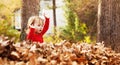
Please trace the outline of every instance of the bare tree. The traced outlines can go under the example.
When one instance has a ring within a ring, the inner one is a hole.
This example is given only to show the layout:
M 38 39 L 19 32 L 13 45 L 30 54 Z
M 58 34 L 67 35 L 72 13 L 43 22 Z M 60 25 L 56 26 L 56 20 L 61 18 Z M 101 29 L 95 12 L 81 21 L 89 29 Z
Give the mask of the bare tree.
M 22 17 L 21 29 L 22 27 L 21 31 L 20 40 L 22 41 L 26 39 L 26 35 L 25 31 L 27 27 L 28 18 L 31 16 L 35 15 L 39 15 L 39 11 L 40 7 L 39 2 L 40 4 L 40 0 L 22 0 L 22 15 L 21 13 Z
M 98 41 L 104 41 L 105 45 L 105 46 L 110 47 L 114 50 L 118 52 L 120 52 L 120 33 L 119 35 L 120 29 L 120 0 L 99 0 L 98 13 L 98 20 L 97 24 L 98 30 Z

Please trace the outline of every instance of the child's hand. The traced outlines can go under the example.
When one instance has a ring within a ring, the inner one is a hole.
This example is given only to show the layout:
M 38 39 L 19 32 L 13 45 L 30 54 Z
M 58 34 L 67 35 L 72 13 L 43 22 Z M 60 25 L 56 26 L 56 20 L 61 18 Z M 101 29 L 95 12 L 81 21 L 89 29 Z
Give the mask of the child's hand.
M 48 13 L 50 13 L 46 10 L 44 10 L 43 14 L 46 18 L 50 18 Z
M 47 18 L 50 18 L 48 14 L 43 15 Z

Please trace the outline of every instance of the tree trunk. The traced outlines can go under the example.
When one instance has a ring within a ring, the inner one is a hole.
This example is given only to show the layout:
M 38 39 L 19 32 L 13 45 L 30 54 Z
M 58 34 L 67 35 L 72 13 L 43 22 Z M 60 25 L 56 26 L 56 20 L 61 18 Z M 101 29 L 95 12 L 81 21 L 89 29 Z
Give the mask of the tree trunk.
M 98 13 L 98 20 L 97 24 L 98 30 L 98 41 L 100 42 L 104 41 L 105 45 L 105 46 L 110 47 L 117 52 L 120 52 L 120 33 L 119 35 L 120 29 L 120 0 L 99 0 Z
M 56 35 L 56 25 L 57 27 L 56 22 L 56 0 L 53 0 L 53 14 L 54 26 L 54 35 Z
M 25 30 L 27 29 L 27 23 L 30 16 L 39 15 L 39 11 L 40 7 L 39 2 L 40 4 L 40 0 L 22 0 L 22 15 L 21 13 L 22 18 L 21 27 L 21 31 L 20 40 L 22 41 L 26 39 L 26 34 Z

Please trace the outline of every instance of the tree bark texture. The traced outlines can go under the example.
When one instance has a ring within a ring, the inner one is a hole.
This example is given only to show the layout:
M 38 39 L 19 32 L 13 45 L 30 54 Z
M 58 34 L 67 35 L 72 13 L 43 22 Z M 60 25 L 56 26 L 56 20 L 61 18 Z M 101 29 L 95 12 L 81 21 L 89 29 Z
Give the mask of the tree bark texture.
M 97 26 L 98 32 L 97 30 L 98 33 L 97 40 L 100 42 L 104 41 L 105 45 L 105 46 L 110 47 L 117 52 L 120 52 L 120 0 L 99 0 L 98 11 L 98 19 Z
M 39 11 L 40 7 L 39 2 L 40 4 L 40 0 L 22 0 L 22 12 L 21 17 L 22 15 L 21 29 L 22 27 L 21 31 L 20 40 L 22 41 L 26 39 L 26 34 L 25 30 L 27 29 L 27 24 L 29 17 L 36 15 L 39 15 Z

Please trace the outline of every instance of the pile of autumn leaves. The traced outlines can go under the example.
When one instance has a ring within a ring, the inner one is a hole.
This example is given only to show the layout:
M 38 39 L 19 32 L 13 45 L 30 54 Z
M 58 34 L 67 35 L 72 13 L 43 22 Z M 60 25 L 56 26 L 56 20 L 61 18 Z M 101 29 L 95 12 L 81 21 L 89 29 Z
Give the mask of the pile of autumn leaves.
M 109 48 L 104 47 L 104 44 L 102 43 L 91 44 L 83 43 L 72 43 L 65 41 L 63 41 L 59 43 L 54 44 L 50 43 L 48 44 L 42 43 L 44 44 L 31 43 L 33 44 L 23 41 L 25 42 L 15 43 L 14 44 L 13 39 L 9 41 L 7 37 L 2 37 L 1 35 L 0 40 L 0 65 L 119 65 L 120 63 L 120 54 L 115 52 Z

